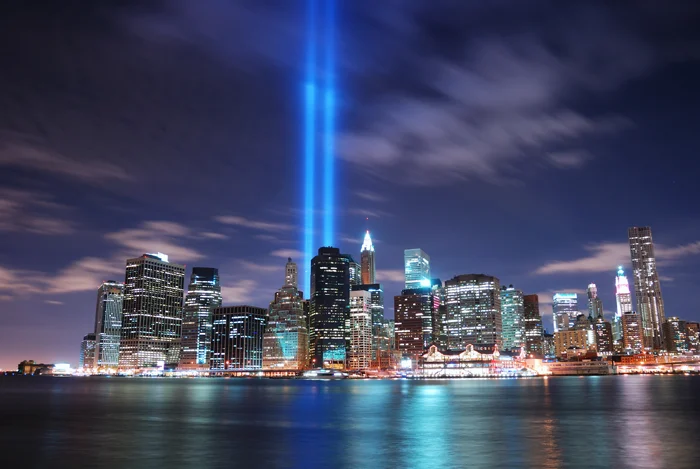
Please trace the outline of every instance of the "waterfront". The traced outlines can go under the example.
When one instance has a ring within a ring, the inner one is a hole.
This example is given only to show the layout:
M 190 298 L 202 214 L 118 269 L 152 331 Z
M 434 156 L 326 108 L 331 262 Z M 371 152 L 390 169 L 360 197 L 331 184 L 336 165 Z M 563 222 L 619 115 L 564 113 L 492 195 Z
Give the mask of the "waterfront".
M 229 379 L 87 378 L 15 377 L 0 378 L 2 414 L 0 421 L 0 452 L 6 468 L 25 467 L 242 467 L 402 467 L 406 468 L 509 467 L 675 467 L 697 467 L 696 443 L 700 428 L 700 409 L 696 400 L 700 389 L 700 376 L 612 376 L 506 380 L 390 381 L 352 380 L 332 381 Z

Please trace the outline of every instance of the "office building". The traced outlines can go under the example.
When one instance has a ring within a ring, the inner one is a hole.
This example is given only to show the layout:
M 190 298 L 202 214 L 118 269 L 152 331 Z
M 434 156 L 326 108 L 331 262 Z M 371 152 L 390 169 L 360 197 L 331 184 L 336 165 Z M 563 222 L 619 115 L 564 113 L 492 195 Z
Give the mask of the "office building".
M 696 322 L 686 322 L 686 333 L 688 340 L 688 350 L 696 354 L 700 351 L 700 323 Z
M 246 305 L 240 306 L 224 306 L 213 309 L 213 325 L 210 364 L 210 371 L 241 371 L 262 369 L 263 363 L 263 338 L 265 331 L 267 309 Z
M 567 330 L 559 331 L 554 334 L 554 340 L 555 356 L 558 358 L 570 358 L 582 355 L 588 352 L 589 348 L 589 342 L 587 332 L 588 331 L 580 329 L 578 330 Z
M 263 339 L 263 369 L 303 370 L 308 366 L 308 336 L 307 321 L 305 315 L 303 294 L 294 286 L 288 284 L 279 289 L 275 294 L 274 300 L 270 303 L 266 327 Z M 294 281 L 287 276 L 285 281 Z
M 501 287 L 500 297 L 501 303 L 502 335 L 502 349 L 508 351 L 518 351 L 525 346 L 525 328 L 524 305 L 524 297 L 522 291 L 516 289 L 511 285 Z
M 536 358 L 540 358 L 544 356 L 543 335 L 543 330 L 542 319 L 540 313 L 538 295 L 533 294 L 523 296 L 523 306 L 525 329 L 526 352 Z
M 99 368 L 116 368 L 119 363 L 119 351 L 122 320 L 123 296 L 123 284 L 110 280 L 102 283 L 98 289 L 97 294 L 95 325 L 95 358 L 96 362 L 95 366 Z
M 425 351 L 424 316 L 431 314 L 432 304 L 432 296 L 429 288 L 404 289 L 401 295 L 394 297 L 394 318 L 395 346 L 397 351 L 405 358 L 418 359 Z
M 663 335 L 665 343 L 665 349 L 669 352 L 674 352 L 681 353 L 689 350 L 689 343 L 687 333 L 687 328 L 686 321 L 681 320 L 677 317 L 669 317 L 663 324 Z
M 349 283 L 350 287 L 361 284 L 361 265 L 354 261 L 352 257 L 348 255 L 344 255 L 348 258 L 349 279 Z
M 598 353 L 602 355 L 611 355 L 614 351 L 614 347 L 612 333 L 612 328 L 610 322 L 605 320 L 602 316 L 598 316 L 593 323 L 593 329 L 595 336 L 595 343 Z
M 636 354 L 643 350 L 643 338 L 641 322 L 639 315 L 635 312 L 625 312 L 622 316 L 621 325 L 622 323 L 622 336 L 624 353 L 629 354 Z
M 123 369 L 145 368 L 165 366 L 170 368 L 177 366 L 179 360 L 182 319 L 182 307 L 184 287 L 185 266 L 168 262 L 168 255 L 160 253 L 144 255 L 127 260 L 124 288 L 121 335 L 119 355 L 119 367 Z
M 358 290 L 354 290 L 350 292 L 350 325 L 349 329 L 350 343 L 348 366 L 349 369 L 358 370 L 362 370 L 370 368 L 372 360 L 372 344 L 373 340 L 372 323 L 371 296 L 370 291 Z
M 313 258 L 311 264 L 311 286 L 309 310 L 310 338 L 310 355 L 313 367 L 321 367 L 344 368 L 346 363 L 348 342 L 346 328 L 349 322 L 350 272 L 351 257 L 340 253 L 339 248 L 329 247 L 323 247 L 318 250 L 318 255 Z
M 430 268 L 430 257 L 421 249 L 408 249 L 404 251 L 405 281 L 405 289 L 412 289 L 430 287 L 431 283 Z
M 384 298 L 382 284 L 364 284 L 352 286 L 352 291 L 367 291 L 370 295 L 370 304 L 372 327 L 372 360 L 376 359 L 376 352 L 381 349 L 380 345 L 383 335 L 384 313 Z
M 615 280 L 617 309 L 612 323 L 613 337 L 615 344 L 622 344 L 623 327 L 622 326 L 622 316 L 626 313 L 633 312 L 632 303 L 630 290 L 628 280 L 624 273 L 622 266 L 619 266 Z
M 86 334 L 81 342 L 79 364 L 79 368 L 94 368 L 96 365 L 96 334 L 92 333 Z
M 552 305 L 553 311 L 553 325 L 555 333 L 572 328 L 579 313 L 578 310 L 578 301 L 576 293 L 558 292 L 553 295 L 553 301 Z
M 375 283 L 375 276 L 376 272 L 375 267 L 375 254 L 374 247 L 368 230 L 365 235 L 361 249 L 361 283 L 366 285 Z
M 659 279 L 656 267 L 656 262 L 652 234 L 650 227 L 632 227 L 628 230 L 630 250 L 634 280 L 635 296 L 637 303 L 637 311 L 640 316 L 642 326 L 644 349 L 649 350 L 661 350 L 663 346 L 662 324 L 665 320 L 664 306 Z
M 284 286 L 290 286 L 298 289 L 298 271 L 297 264 L 291 260 L 293 259 L 289 257 L 285 267 L 285 281 Z
M 431 278 L 431 289 L 433 296 L 434 309 L 435 309 L 433 325 L 433 343 L 437 346 L 439 350 L 447 350 L 447 338 L 445 326 L 447 319 L 447 312 L 445 290 L 443 283 L 439 278 Z
M 184 370 L 208 370 L 212 332 L 213 310 L 222 305 L 222 297 L 218 269 L 206 267 L 193 267 L 183 310 L 181 346 L 181 353 L 179 367 Z
M 467 344 L 474 344 L 495 345 L 502 348 L 502 327 L 500 285 L 499 279 L 495 277 L 481 274 L 468 274 L 457 276 L 445 282 L 445 300 L 447 311 L 447 319 L 443 326 L 447 340 L 447 350 L 464 350 Z
M 589 284 L 587 289 L 588 305 L 589 320 L 594 321 L 599 317 L 604 317 L 602 300 L 598 296 L 597 290 L 597 286 L 593 283 Z
M 545 358 L 553 358 L 556 356 L 555 351 L 555 346 L 554 335 L 544 331 L 543 334 L 543 353 Z

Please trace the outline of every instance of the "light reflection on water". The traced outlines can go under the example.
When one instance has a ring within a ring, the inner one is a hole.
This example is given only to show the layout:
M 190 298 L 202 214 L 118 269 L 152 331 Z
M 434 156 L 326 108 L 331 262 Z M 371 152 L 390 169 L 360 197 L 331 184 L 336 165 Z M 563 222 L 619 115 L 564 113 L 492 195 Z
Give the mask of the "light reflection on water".
M 517 380 L 407 381 L 328 381 L 188 379 L 104 379 L 0 378 L 0 454 L 11 463 L 2 467 L 252 467 L 386 467 L 390 468 L 533 467 L 630 467 L 698 467 L 694 454 L 700 427 L 700 408 L 696 402 L 700 389 L 700 377 L 620 376 L 614 377 L 560 378 Z M 32 451 L 16 451 L 31 442 Z

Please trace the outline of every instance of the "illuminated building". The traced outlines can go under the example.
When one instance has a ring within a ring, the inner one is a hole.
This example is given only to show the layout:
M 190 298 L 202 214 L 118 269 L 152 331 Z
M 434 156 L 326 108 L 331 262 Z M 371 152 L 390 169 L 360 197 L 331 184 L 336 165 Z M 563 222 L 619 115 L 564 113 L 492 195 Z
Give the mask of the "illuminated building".
M 384 319 L 382 325 L 377 353 L 377 368 L 384 369 L 390 368 L 395 363 L 394 356 L 395 358 L 394 351 L 396 350 L 395 335 L 395 321 L 391 319 Z
M 700 323 L 696 322 L 686 322 L 686 333 L 688 340 L 689 351 L 696 353 L 700 350 Z
M 447 320 L 447 312 L 445 290 L 443 283 L 439 278 L 433 278 L 431 281 L 431 288 L 433 295 L 433 300 L 435 312 L 434 314 L 433 329 L 433 342 L 442 350 L 446 350 L 447 346 L 447 338 L 446 331 L 444 326 Z
M 541 357 L 544 355 L 543 338 L 543 332 L 542 319 L 540 313 L 538 295 L 535 294 L 531 295 L 525 295 L 523 298 L 523 309 L 525 329 L 526 352 L 537 357 Z
M 119 367 L 125 369 L 152 367 L 163 365 L 171 367 L 176 366 L 179 360 L 185 266 L 168 262 L 167 254 L 145 254 L 137 258 L 128 259 L 126 265 L 119 358 Z
M 395 343 L 396 349 L 404 357 L 416 359 L 422 355 L 425 349 L 424 322 L 424 316 L 431 315 L 431 311 L 433 306 L 433 299 L 429 288 L 419 288 L 417 289 L 407 289 L 403 290 L 401 295 L 394 297 L 394 321 Z
M 623 351 L 628 354 L 635 354 L 640 352 L 643 347 L 643 338 L 640 318 L 638 314 L 634 312 L 624 312 L 621 320 L 622 328 Z
M 291 286 L 298 289 L 298 271 L 297 264 L 289 257 L 285 267 L 285 286 Z
M 447 350 L 464 350 L 467 344 L 496 344 L 500 349 L 502 345 L 502 328 L 500 283 L 498 278 L 481 274 L 468 274 L 457 276 L 445 282 L 445 300 L 447 311 L 447 318 L 443 326 L 447 340 Z
M 371 295 L 369 291 L 355 290 L 350 293 L 350 346 L 348 364 L 348 369 L 361 370 L 366 369 L 370 367 L 372 360 L 372 345 L 373 339 L 372 324 Z
M 208 370 L 209 366 L 212 326 L 212 317 L 214 308 L 221 306 L 222 300 L 218 269 L 203 267 L 193 267 L 183 310 L 181 349 L 179 368 L 192 370 L 197 369 Z
M 555 332 L 554 337 L 555 356 L 558 358 L 568 358 L 586 353 L 589 348 L 589 343 L 587 331 L 582 329 L 577 330 L 566 330 Z
M 603 318 L 603 307 L 602 300 L 598 296 L 597 291 L 597 287 L 594 283 L 589 284 L 587 290 L 588 304 L 589 320 L 596 320 L 599 316 Z
M 79 364 L 79 368 L 92 368 L 96 366 L 96 334 L 92 333 L 87 333 L 81 342 Z
M 375 283 L 375 253 L 369 231 L 367 231 L 361 248 L 361 283 L 366 285 Z
M 501 287 L 500 297 L 501 305 L 502 333 L 502 349 L 507 351 L 518 350 L 525 346 L 525 331 L 524 304 L 523 293 L 510 285 Z
M 224 371 L 257 370 L 262 369 L 263 361 L 263 338 L 265 330 L 267 309 L 246 305 L 240 306 L 224 306 L 213 309 L 213 325 L 210 364 L 210 369 L 214 371 Z
M 605 320 L 602 315 L 596 318 L 593 324 L 593 330 L 595 334 L 595 342 L 597 351 L 601 354 L 612 354 L 614 350 L 613 344 L 612 329 L 610 322 Z
M 263 368 L 268 369 L 302 370 L 306 368 L 308 363 L 308 338 L 307 321 L 305 316 L 303 294 L 294 286 L 288 284 L 279 289 L 275 294 L 274 300 L 270 303 L 266 327 L 263 339 Z M 288 276 L 285 281 L 290 281 Z
M 572 328 L 578 314 L 578 301 L 576 293 L 557 292 L 553 296 L 553 301 L 552 305 L 553 311 L 553 324 L 555 333 Z
M 372 333 L 373 337 L 372 346 L 372 358 L 376 359 L 377 351 L 381 348 L 380 346 L 383 332 L 384 316 L 384 299 L 382 285 L 380 284 L 363 284 L 352 286 L 352 291 L 365 291 L 370 293 L 370 304 L 372 327 Z
M 349 278 L 349 283 L 350 287 L 362 284 L 361 283 L 361 267 L 358 263 L 353 260 L 351 256 L 347 256 L 348 260 Z
M 339 248 L 323 247 L 318 249 L 318 255 L 313 258 L 311 264 L 311 286 L 309 310 L 309 324 L 310 356 L 314 367 L 326 367 L 344 368 L 347 356 L 347 338 L 346 327 L 349 323 L 350 271 L 351 257 L 340 253 Z
M 630 290 L 628 280 L 624 273 L 622 266 L 621 265 L 618 269 L 615 282 L 616 290 L 616 297 L 617 309 L 612 323 L 613 337 L 615 344 L 622 344 L 622 316 L 626 313 L 632 312 L 632 303 Z
M 95 356 L 96 362 L 95 366 L 117 368 L 119 361 L 119 353 L 120 335 L 122 323 L 123 291 L 123 284 L 110 280 L 102 283 L 98 289 L 97 296 L 95 326 L 95 335 L 96 339 L 95 350 Z
M 662 325 L 665 320 L 664 307 L 656 264 L 652 235 L 650 227 L 631 227 L 628 231 L 630 249 L 634 279 L 635 295 L 642 326 L 644 348 L 648 350 L 660 350 L 663 346 Z
M 404 251 L 405 281 L 405 289 L 413 289 L 429 287 L 431 282 L 430 271 L 430 257 L 421 249 L 408 249 Z
M 669 352 L 683 352 L 688 351 L 689 347 L 687 333 L 686 322 L 681 320 L 677 317 L 669 317 L 663 324 L 663 335 L 665 343 L 665 349 Z
M 543 353 L 545 358 L 551 358 L 555 357 L 555 348 L 554 335 L 544 331 L 543 334 Z

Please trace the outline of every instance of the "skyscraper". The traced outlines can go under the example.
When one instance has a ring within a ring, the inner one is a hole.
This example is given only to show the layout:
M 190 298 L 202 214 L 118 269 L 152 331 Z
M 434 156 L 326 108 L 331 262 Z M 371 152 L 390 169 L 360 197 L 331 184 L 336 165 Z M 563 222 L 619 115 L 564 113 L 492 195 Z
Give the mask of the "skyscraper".
M 350 255 L 344 255 L 348 258 L 349 280 L 349 286 L 361 285 L 361 267 Z
M 664 307 L 656 264 L 652 234 L 650 227 L 631 227 L 628 231 L 630 250 L 634 279 L 635 295 L 642 325 L 644 347 L 648 350 L 659 350 L 663 348 L 663 338 L 662 325 L 665 320 Z
M 500 293 L 501 298 L 502 337 L 502 349 L 508 351 L 519 349 L 525 347 L 525 326 L 523 293 L 510 285 L 509 287 L 503 286 Z
M 346 323 L 349 324 L 350 270 L 351 257 L 340 253 L 339 248 L 329 247 L 321 247 L 311 262 L 311 286 L 309 312 L 310 335 L 310 354 L 313 367 L 327 366 L 337 368 L 344 368 L 347 357 L 347 345 Z
M 467 274 L 457 276 L 445 282 L 445 290 L 447 313 L 447 321 L 443 326 L 447 339 L 447 348 L 453 350 L 464 350 L 467 344 L 493 344 L 501 348 L 502 344 L 502 322 L 501 311 L 500 282 L 498 278 L 482 274 Z
M 553 296 L 553 301 L 552 305 L 553 309 L 553 325 L 555 333 L 572 328 L 578 314 L 578 302 L 576 293 L 557 292 Z
M 184 308 L 182 326 L 181 353 L 179 367 L 183 369 L 194 369 L 209 370 L 213 310 L 221 305 L 222 299 L 218 269 L 205 267 L 193 267 Z
M 417 359 L 424 353 L 425 347 L 425 341 L 424 316 L 431 315 L 431 310 L 433 305 L 431 292 L 429 288 L 420 288 L 418 289 L 407 289 L 403 290 L 401 295 L 394 297 L 394 306 L 395 344 L 396 348 L 403 356 Z
M 539 357 L 544 356 L 543 337 L 543 327 L 539 307 L 539 302 L 538 295 L 534 294 L 528 295 L 523 296 L 526 347 L 527 353 Z
M 431 283 L 430 268 L 430 257 L 421 249 L 408 249 L 404 251 L 405 281 L 405 289 L 412 289 L 430 287 Z
M 593 323 L 593 328 L 595 335 L 595 342 L 598 353 L 606 355 L 613 353 L 613 345 L 612 330 L 610 322 L 605 320 L 602 315 L 601 316 L 597 316 Z
M 602 301 L 598 296 L 597 290 L 597 286 L 593 283 L 588 285 L 587 292 L 588 302 L 589 320 L 595 321 L 599 316 L 602 317 L 604 316 L 603 312 L 603 308 Z
M 669 352 L 684 352 L 689 350 L 689 344 L 686 323 L 686 321 L 681 320 L 677 317 L 670 317 L 663 323 L 665 348 Z
M 111 280 L 102 283 L 98 289 L 97 296 L 95 324 L 95 359 L 97 367 L 116 368 L 119 363 L 119 356 L 120 334 L 122 323 L 123 291 L 124 284 Z
M 214 371 L 224 371 L 228 370 L 237 371 L 262 369 L 263 363 L 263 338 L 265 331 L 267 309 L 246 305 L 240 306 L 226 306 L 215 308 L 213 312 L 213 324 L 210 365 L 210 369 Z
M 348 363 L 348 368 L 358 370 L 369 369 L 372 359 L 372 326 L 371 295 L 369 291 L 357 290 L 350 291 L 350 347 Z
M 374 284 L 364 284 L 352 286 L 352 291 L 365 291 L 370 293 L 370 304 L 372 327 L 372 333 L 373 337 L 372 344 L 372 358 L 376 360 L 376 352 L 380 349 L 380 345 L 383 335 L 384 313 L 384 302 L 383 289 L 381 284 L 372 283 Z
M 368 229 L 365 235 L 361 250 L 361 283 L 366 285 L 367 284 L 375 284 L 375 253 L 370 234 Z
M 126 265 L 119 360 L 119 367 L 127 369 L 153 367 L 163 364 L 169 366 L 176 366 L 179 360 L 185 266 L 169 263 L 167 255 L 159 254 L 145 254 L 137 258 L 128 259 Z
M 293 259 L 289 257 L 285 267 L 285 282 L 284 286 L 291 286 L 298 289 L 298 271 L 297 264 L 291 260 Z
M 621 321 L 622 327 L 622 336 L 624 352 L 628 354 L 636 354 L 643 350 L 643 337 L 641 323 L 639 316 L 637 313 L 631 311 L 623 313 Z
M 96 366 L 96 357 L 95 353 L 96 343 L 96 335 L 93 333 L 89 333 L 84 336 L 81 342 L 79 365 L 80 368 L 92 368 Z
M 615 316 L 612 323 L 613 339 L 616 344 L 622 344 L 623 329 L 622 324 L 622 316 L 626 313 L 632 312 L 632 306 L 631 295 L 628 281 L 624 273 L 622 266 L 619 265 L 615 281 L 616 289 L 616 299 L 617 307 Z

